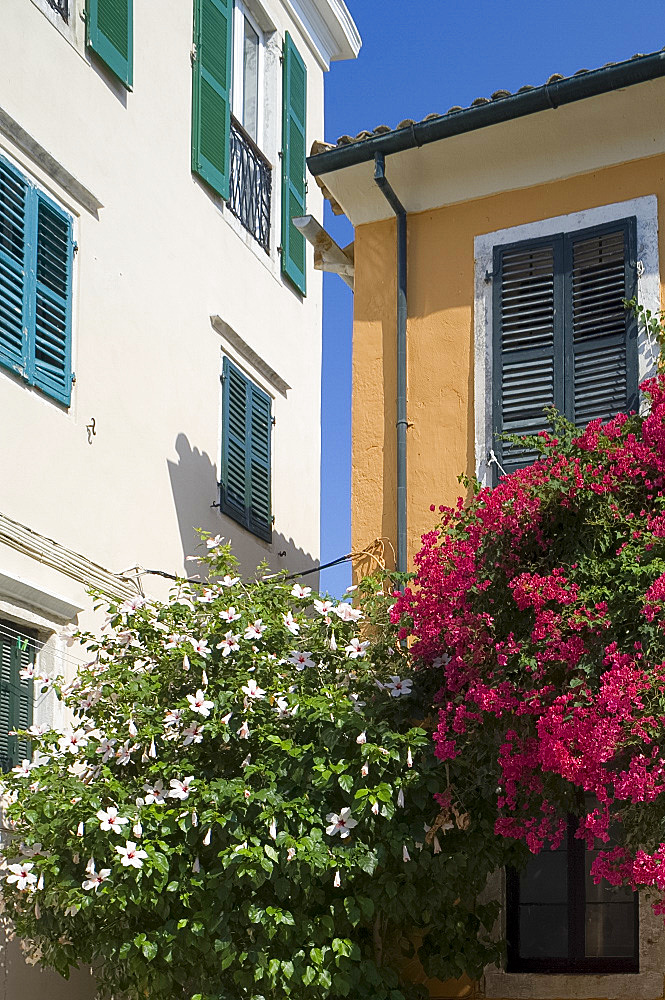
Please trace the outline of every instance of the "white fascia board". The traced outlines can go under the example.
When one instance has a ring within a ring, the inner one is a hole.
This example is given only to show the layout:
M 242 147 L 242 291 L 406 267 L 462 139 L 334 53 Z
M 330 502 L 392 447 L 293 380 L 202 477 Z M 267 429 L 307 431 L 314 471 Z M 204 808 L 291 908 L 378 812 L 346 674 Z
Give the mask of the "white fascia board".
M 332 61 L 356 58 L 361 46 L 361 36 L 343 0 L 283 0 L 284 5 L 301 29 L 308 40 L 312 51 L 322 68 L 327 71 Z

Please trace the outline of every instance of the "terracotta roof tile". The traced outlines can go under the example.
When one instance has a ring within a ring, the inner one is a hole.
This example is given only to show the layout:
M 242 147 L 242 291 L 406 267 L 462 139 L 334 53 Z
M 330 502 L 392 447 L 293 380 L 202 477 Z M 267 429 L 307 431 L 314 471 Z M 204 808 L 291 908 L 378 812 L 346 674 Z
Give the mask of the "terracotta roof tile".
M 411 127 L 419 123 L 412 119 L 408 118 L 401 121 L 396 127 L 392 128 L 384 124 L 379 125 L 372 130 L 363 130 L 355 136 L 345 135 L 338 138 L 337 145 L 344 146 L 390 132 Z M 472 101 L 469 107 L 479 106 L 514 96 L 512 92 L 505 89 L 498 89 L 491 94 L 491 98 L 483 97 L 478 97 Z M 428 121 L 465 110 L 463 106 L 453 105 L 445 114 L 431 113 L 420 121 Z M 549 85 L 569 78 L 559 73 L 552 73 L 545 83 Z M 525 84 L 514 93 L 521 94 L 536 89 L 533 85 Z M 570 76 L 576 76 L 590 72 L 592 72 L 584 67 Z M 608 62 L 601 68 L 608 68 L 618 64 L 615 62 Z M 638 53 L 630 58 L 635 59 L 642 58 L 644 54 Z

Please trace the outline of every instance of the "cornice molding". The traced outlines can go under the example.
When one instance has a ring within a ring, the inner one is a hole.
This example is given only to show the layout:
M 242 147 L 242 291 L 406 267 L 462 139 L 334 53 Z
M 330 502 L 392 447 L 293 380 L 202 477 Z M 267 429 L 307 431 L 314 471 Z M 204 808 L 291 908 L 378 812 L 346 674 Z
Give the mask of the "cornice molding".
M 284 5 L 301 29 L 308 40 L 313 53 L 324 70 L 328 69 L 332 61 L 355 58 L 361 48 L 361 37 L 346 5 L 342 0 L 283 0 Z

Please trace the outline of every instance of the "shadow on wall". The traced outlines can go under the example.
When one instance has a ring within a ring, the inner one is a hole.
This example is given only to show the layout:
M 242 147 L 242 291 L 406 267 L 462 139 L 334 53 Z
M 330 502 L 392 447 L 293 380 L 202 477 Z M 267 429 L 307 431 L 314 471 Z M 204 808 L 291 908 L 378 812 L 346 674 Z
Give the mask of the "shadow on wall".
M 243 528 L 212 505 L 217 503 L 219 498 L 217 467 L 206 453 L 192 447 L 186 435 L 181 432 L 174 443 L 178 461 L 166 460 L 169 474 L 183 552 L 183 563 L 187 576 L 193 576 L 199 571 L 195 562 L 184 562 L 186 557 L 203 551 L 196 528 L 201 528 L 215 535 L 220 534 L 230 541 L 244 575 L 250 575 L 259 563 L 266 560 L 272 573 L 283 569 L 293 573 L 309 570 L 318 564 L 318 560 L 288 537 L 277 531 L 273 531 L 272 543 L 266 543 Z M 318 571 L 306 576 L 306 583 L 316 590 L 319 576 Z M 183 567 L 179 565 L 172 572 L 182 573 Z

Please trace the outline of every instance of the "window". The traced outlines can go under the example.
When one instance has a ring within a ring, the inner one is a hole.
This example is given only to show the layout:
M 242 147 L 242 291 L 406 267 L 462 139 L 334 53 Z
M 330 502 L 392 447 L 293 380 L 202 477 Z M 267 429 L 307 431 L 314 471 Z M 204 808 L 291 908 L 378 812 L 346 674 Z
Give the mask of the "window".
M 272 183 L 272 166 L 261 150 L 262 140 L 262 91 L 264 40 L 262 32 L 239 2 L 234 9 L 234 63 L 232 89 L 232 102 L 233 110 L 230 123 L 230 187 L 228 205 L 229 209 L 266 252 L 270 254 L 270 230 Z
M 33 680 L 21 676 L 20 671 L 35 664 L 35 637 L 33 633 L 18 630 L 14 623 L 0 620 L 0 770 L 7 771 L 30 756 L 29 742 L 10 734 L 15 729 L 27 729 L 32 724 L 33 710 Z
M 542 407 L 554 406 L 580 427 L 596 418 L 609 419 L 614 413 L 638 408 L 637 326 L 631 314 L 625 310 L 622 299 L 636 295 L 636 222 L 633 217 L 596 227 L 494 248 L 493 341 L 493 449 L 502 467 L 507 473 L 534 460 L 536 454 L 520 446 L 499 440 L 499 433 L 533 434 L 547 427 Z
M 222 444 L 220 498 L 220 509 L 251 532 L 268 542 L 272 541 L 271 488 L 271 441 L 272 421 L 270 397 L 244 375 L 228 358 L 224 358 L 222 380 Z
M 7 161 L 0 157 L 0 363 L 59 402 L 69 405 L 71 394 L 71 308 L 73 257 L 72 219 Z
M 508 972 L 587 973 L 638 972 L 638 894 L 628 889 L 594 883 L 588 872 L 597 851 L 586 850 L 584 842 L 574 837 L 579 820 L 570 817 L 567 836 L 556 851 L 545 850 L 531 859 L 522 874 L 510 869 L 507 874 L 507 910 Z
M 258 24 L 254 21 L 241 3 L 236 0 L 233 16 L 234 48 L 232 90 L 232 110 L 233 114 L 246 133 L 257 146 L 262 146 L 262 86 L 264 39 Z
M 131 89 L 133 81 L 133 0 L 86 0 L 86 43 L 127 88 Z
M 266 252 L 270 254 L 270 237 L 272 190 L 272 165 L 263 150 L 264 58 L 265 41 L 261 29 L 241 3 L 230 0 L 195 0 L 193 66 L 192 170 L 227 202 L 229 210 Z M 282 186 L 281 271 L 304 296 L 306 292 L 305 261 L 305 238 L 292 224 L 292 218 L 305 213 L 306 96 L 307 76 L 305 64 L 287 31 L 284 41 L 282 61 Z
M 68 22 L 69 15 L 68 4 L 68 0 L 47 0 L 48 5 L 58 13 L 62 17 L 65 22 Z

